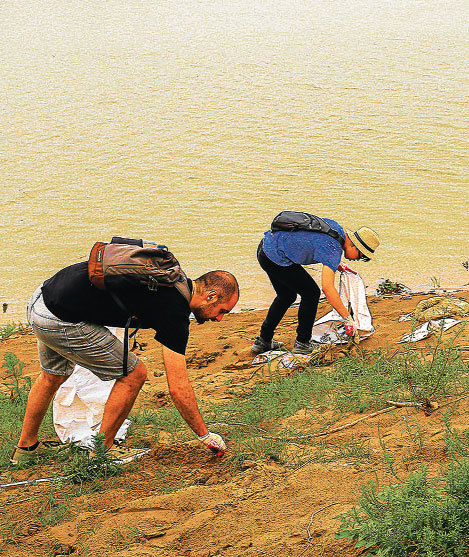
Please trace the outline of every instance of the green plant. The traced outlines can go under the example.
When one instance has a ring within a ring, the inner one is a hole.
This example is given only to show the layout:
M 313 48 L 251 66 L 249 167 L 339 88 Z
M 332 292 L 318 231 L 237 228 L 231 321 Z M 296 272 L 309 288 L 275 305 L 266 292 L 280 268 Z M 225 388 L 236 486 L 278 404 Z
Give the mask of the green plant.
M 43 527 L 55 525 L 61 523 L 68 515 L 71 509 L 76 506 L 70 501 L 70 498 L 65 496 L 60 482 L 56 484 L 50 487 L 48 492 L 42 499 L 38 510 L 35 514 L 37 517 L 39 522 Z
M 63 472 L 72 483 L 80 483 L 93 481 L 97 479 L 107 478 L 121 474 L 123 468 L 121 464 L 108 456 L 107 447 L 103 444 L 104 440 L 104 434 L 100 434 L 95 437 L 94 450 L 92 454 L 78 447 L 72 447 L 73 456 L 71 463 L 64 466 Z
M 383 458 L 385 462 L 389 469 L 389 471 L 394 477 L 398 477 L 396 468 L 395 467 L 395 457 L 391 453 L 387 451 L 386 446 L 382 438 L 379 425 L 378 426 L 378 438 L 380 446 L 383 452 Z
M 20 362 L 16 355 L 13 353 L 9 352 L 4 355 L 4 362 L 1 367 L 5 368 L 6 376 L 6 384 L 10 391 L 9 399 L 14 403 L 20 403 L 24 402 L 28 395 L 31 385 L 31 380 L 28 376 L 24 376 L 23 373 L 24 363 Z
M 415 349 L 414 345 L 404 345 L 404 351 L 391 355 L 381 350 L 376 350 L 366 355 L 360 352 L 356 355 L 348 356 L 340 360 L 330 377 L 337 385 L 331 395 L 332 401 L 338 409 L 361 412 L 370 407 L 381 408 L 387 405 L 387 400 L 413 401 L 418 405 L 422 405 L 425 411 L 432 412 L 431 403 L 445 395 L 459 395 L 469 390 L 468 363 L 463 360 L 456 343 L 463 330 L 463 326 L 449 337 L 443 339 L 443 331 L 441 331 L 421 348 Z
M 448 453 L 453 460 L 463 457 L 469 457 L 469 428 L 460 433 L 456 428 L 452 428 L 449 417 L 447 415 L 443 414 L 442 420 L 444 425 L 444 437 Z
M 401 359 L 402 372 L 413 399 L 420 402 L 429 413 L 431 412 L 431 401 L 443 395 L 454 394 L 459 394 L 467 391 L 469 387 L 468 376 L 468 364 L 462 360 L 460 350 L 455 342 L 464 330 L 465 323 L 445 342 L 443 340 L 443 329 L 439 330 L 438 334 L 420 350 L 412 350 L 408 345 Z
M 461 463 L 451 465 L 442 487 L 437 480 L 429 481 L 426 467 L 410 475 L 407 482 L 398 486 L 387 487 L 379 493 L 375 483 L 371 482 L 361 488 L 362 495 L 359 499 L 359 506 L 355 507 L 339 516 L 341 523 L 340 529 L 336 536 L 355 542 L 355 547 L 368 550 L 367 555 L 402 557 L 413 555 L 430 557 L 441 555 L 460 557 L 468 556 L 469 547 L 469 459 L 464 459 Z
M 426 432 L 422 425 L 418 423 L 413 421 L 409 416 L 402 418 L 405 433 L 408 437 L 413 445 L 417 454 L 419 454 L 422 452 L 424 439 Z
M 378 285 L 376 291 L 377 295 L 396 294 L 401 294 L 409 291 L 408 287 L 407 287 L 401 283 L 387 279 L 383 279 Z
M 18 545 L 21 536 L 21 525 L 18 521 L 13 521 L 7 516 L 5 516 L 0 526 L 0 534 L 3 547 L 12 544 Z
M 0 327 L 0 340 L 3 340 L 7 338 L 15 333 L 17 329 L 15 323 L 8 323 Z
M 10 322 L 0 327 L 0 340 L 4 340 L 16 333 L 24 333 L 30 331 L 30 327 L 21 323 Z

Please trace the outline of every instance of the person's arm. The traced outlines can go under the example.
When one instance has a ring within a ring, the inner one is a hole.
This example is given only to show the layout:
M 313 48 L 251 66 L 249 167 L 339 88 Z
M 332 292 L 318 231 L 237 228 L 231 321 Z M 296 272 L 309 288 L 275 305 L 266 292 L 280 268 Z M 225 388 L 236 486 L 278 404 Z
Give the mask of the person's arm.
M 190 428 L 197 434 L 199 440 L 218 456 L 222 456 L 226 450 L 226 446 L 222 437 L 215 433 L 209 431 L 200 413 L 194 392 L 189 380 L 187 370 L 185 356 L 171 350 L 163 345 L 163 357 L 170 394 L 177 409 Z
M 335 274 L 333 270 L 329 267 L 323 264 L 322 271 L 322 290 L 327 299 L 334 309 L 345 319 L 350 316 L 349 312 L 345 307 L 334 284 Z
M 335 274 L 333 270 L 327 266 L 323 264 L 322 275 L 322 290 L 327 299 L 332 306 L 345 320 L 345 331 L 346 335 L 351 337 L 357 334 L 358 326 L 343 303 L 337 290 L 334 283 Z
M 199 410 L 193 389 L 188 378 L 185 356 L 169 349 L 163 345 L 163 358 L 166 372 L 169 391 L 175 406 L 191 429 L 199 436 L 207 435 L 208 431 Z

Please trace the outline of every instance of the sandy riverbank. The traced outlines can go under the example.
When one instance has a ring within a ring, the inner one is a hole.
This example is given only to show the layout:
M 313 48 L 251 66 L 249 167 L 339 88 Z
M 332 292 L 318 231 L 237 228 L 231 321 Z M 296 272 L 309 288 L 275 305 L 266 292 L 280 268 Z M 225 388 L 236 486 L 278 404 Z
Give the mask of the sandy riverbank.
M 309 531 L 309 544 L 324 556 L 354 556 L 360 554 L 344 541 L 333 538 L 339 522 L 333 518 L 353 506 L 359 494 L 359 487 L 375 476 L 385 485 L 397 482 L 382 463 L 378 433 L 395 456 L 399 476 L 404 478 L 422 461 L 436 472 L 446 463 L 440 412 L 427 416 L 413 408 L 399 408 L 394 411 L 362 422 L 356 426 L 328 436 L 326 444 L 338 447 L 357 440 L 366 442 L 372 453 L 366 464 L 348 464 L 344 459 L 331 463 L 313 462 L 292 474 L 280 463 L 268 458 L 250 462 L 235 470 L 228 462 L 235 449 L 234 444 L 222 460 L 214 459 L 195 443 L 170 445 L 170 435 L 164 432 L 155 441 L 151 455 L 143 459 L 139 466 L 103 492 L 83 496 L 76 509 L 65 522 L 52 527 L 38 526 L 31 512 L 32 502 L 48 488 L 36 487 L 0 495 L 0 503 L 8 504 L 8 514 L 27 535 L 21 538 L 19 544 L 6 548 L 6 555 L 47 555 L 52 541 L 72 547 L 87 546 L 89 555 L 183 557 L 239 557 L 259 555 L 298 556 L 307 546 L 307 529 L 312 513 L 332 503 L 318 515 Z M 258 330 L 266 311 L 248 311 L 227 315 L 221 323 L 192 324 L 187 360 L 191 380 L 201 405 L 236 400 L 252 391 L 258 384 L 270 382 L 271 376 L 255 372 L 249 347 Z M 368 301 L 376 332 L 361 344 L 364 356 L 378 348 L 390 355 L 404 346 L 396 343 L 410 328 L 410 322 L 398 322 L 399 316 L 413 310 L 420 300 L 432 296 L 428 294 L 403 299 L 399 294 L 388 298 L 369 297 Z M 165 378 L 160 348 L 149 331 L 141 331 L 138 338 L 141 348 L 138 353 L 149 368 L 149 378 L 137 400 L 136 407 L 158 408 L 171 405 Z M 14 335 L 0 343 L 0 359 L 7 352 L 14 352 L 25 365 L 24 372 L 34 379 L 39 372 L 35 339 L 32 334 Z M 403 433 L 402 420 L 409 417 L 425 431 L 425 443 L 418 463 L 407 460 L 410 443 Z M 296 310 L 293 306 L 279 326 L 277 338 L 292 347 L 295 335 Z M 468 427 L 469 399 L 464 399 L 453 411 L 453 425 L 461 430 Z M 301 427 L 314 421 L 314 409 L 308 408 L 286 418 L 285 422 Z M 28 471 L 2 472 L 2 481 L 28 477 Z M 336 418 L 336 425 L 347 423 L 359 417 L 354 414 Z M 457 342 L 464 347 L 469 347 L 469 332 L 467 328 Z M 320 317 L 330 309 L 324 301 L 317 312 Z M 50 475 L 50 470 L 44 466 L 33 474 Z M 469 291 L 454 294 L 469 301 Z M 145 532 L 140 536 L 130 534 L 138 528 Z

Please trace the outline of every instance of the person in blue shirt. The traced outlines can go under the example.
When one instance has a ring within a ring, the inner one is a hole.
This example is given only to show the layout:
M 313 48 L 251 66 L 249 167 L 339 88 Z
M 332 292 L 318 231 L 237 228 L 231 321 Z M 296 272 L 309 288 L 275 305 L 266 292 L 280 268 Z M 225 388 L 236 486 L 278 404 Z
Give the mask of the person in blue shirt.
M 256 353 L 282 348 L 282 343 L 273 340 L 274 331 L 289 308 L 295 301 L 298 294 L 300 298 L 297 332 L 293 353 L 310 354 L 318 345 L 311 339 L 312 331 L 321 291 L 315 280 L 302 266 L 317 263 L 322 263 L 322 291 L 331 305 L 344 318 L 346 333 L 350 336 L 356 335 L 357 327 L 352 317 L 344 305 L 334 284 L 335 271 L 347 269 L 341 263 L 342 251 L 346 259 L 368 261 L 374 257 L 376 248 L 380 245 L 378 234 L 370 228 L 362 227 L 354 232 L 345 229 L 333 219 L 322 219 L 345 240 L 343 247 L 336 239 L 325 233 L 304 230 L 265 232 L 264 237 L 258 246 L 257 257 L 260 265 L 267 274 L 276 293 L 260 331 L 252 346 L 252 351 Z

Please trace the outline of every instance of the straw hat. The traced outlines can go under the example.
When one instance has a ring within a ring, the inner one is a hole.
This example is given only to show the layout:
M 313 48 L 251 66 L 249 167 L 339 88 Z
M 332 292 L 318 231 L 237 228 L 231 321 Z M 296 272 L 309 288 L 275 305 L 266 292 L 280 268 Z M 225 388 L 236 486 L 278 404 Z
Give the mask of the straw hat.
M 376 249 L 380 244 L 379 236 L 376 232 L 371 229 L 367 227 L 361 227 L 354 232 L 350 230 L 346 230 L 347 235 L 355 247 L 363 254 L 370 259 L 373 259 L 375 257 L 374 253 Z

